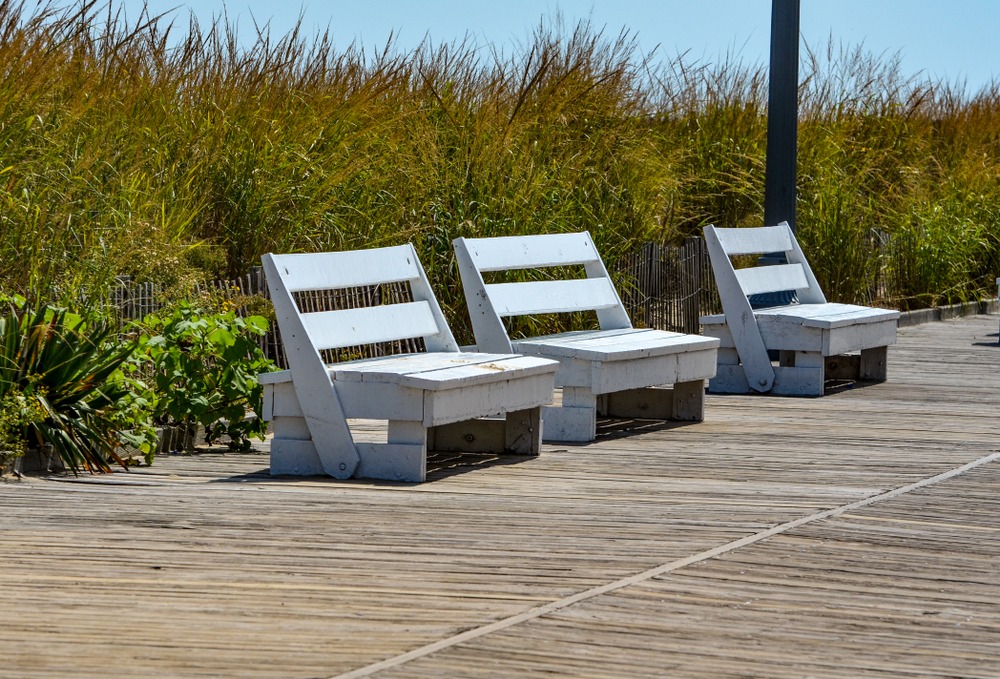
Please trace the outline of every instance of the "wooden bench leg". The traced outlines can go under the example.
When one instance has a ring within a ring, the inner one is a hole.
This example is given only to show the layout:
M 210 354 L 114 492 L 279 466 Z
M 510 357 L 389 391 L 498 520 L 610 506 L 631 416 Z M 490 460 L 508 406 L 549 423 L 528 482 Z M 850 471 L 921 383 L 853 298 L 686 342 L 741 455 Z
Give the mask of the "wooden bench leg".
M 887 377 L 887 346 L 862 350 L 860 355 L 839 355 L 826 358 L 826 375 L 828 379 L 860 380 L 867 381 L 885 381 Z
M 579 442 L 593 441 L 596 436 L 597 398 L 588 388 L 562 387 L 562 407 L 542 406 L 542 420 L 543 440 L 548 441 Z
M 704 421 L 705 389 L 704 379 L 678 383 L 673 386 L 673 414 L 672 419 L 682 421 Z
M 628 390 L 601 395 L 603 407 L 599 408 L 599 413 L 608 417 L 692 421 L 702 421 L 704 417 L 704 379 L 674 384 L 672 388 L 654 387 Z
M 717 356 L 717 366 L 716 375 L 709 380 L 708 389 L 710 393 L 730 394 L 749 393 L 750 389 L 743 367 L 740 363 L 737 350 L 731 348 L 723 347 L 718 349 Z M 728 330 L 725 335 L 728 337 Z
M 862 350 L 861 353 L 859 379 L 873 381 L 885 381 L 887 378 L 887 346 L 883 346 Z
M 504 451 L 511 454 L 538 456 L 541 448 L 543 424 L 541 416 L 541 407 L 507 413 L 505 421 L 505 432 Z
M 272 438 L 270 449 L 270 474 L 276 476 L 288 475 L 293 476 L 327 476 L 311 439 L 304 440 L 279 438 Z
M 388 434 L 386 443 L 359 442 L 355 444 L 360 459 L 352 477 L 414 482 L 425 481 L 426 474 L 427 429 L 418 421 L 397 421 L 388 422 Z M 327 475 L 316 450 L 307 425 L 302 417 L 275 417 L 272 422 L 273 436 L 270 448 L 270 474 L 275 475 Z
M 412 482 L 422 482 L 426 480 L 426 458 L 428 431 L 420 421 L 411 421 L 389 420 L 388 426 L 387 444 L 372 444 L 360 443 L 356 444 L 361 459 L 354 476 L 358 478 L 365 478 Z
M 839 355 L 826 358 L 826 378 L 831 379 L 874 381 L 880 382 L 887 380 L 887 347 L 883 346 L 862 350 L 859 355 Z
M 825 362 L 825 378 L 836 380 L 858 380 L 860 373 L 860 356 L 856 355 L 839 355 L 826 357 Z
M 779 359 L 779 365 L 775 372 L 775 381 L 771 393 L 777 395 L 822 396 L 824 392 L 825 358 L 821 353 L 800 351 L 791 352 L 781 351 Z
M 542 422 L 540 406 L 529 409 L 510 412 L 503 418 L 487 418 L 468 420 L 429 428 L 427 445 L 429 451 L 529 455 L 538 455 L 540 451 Z

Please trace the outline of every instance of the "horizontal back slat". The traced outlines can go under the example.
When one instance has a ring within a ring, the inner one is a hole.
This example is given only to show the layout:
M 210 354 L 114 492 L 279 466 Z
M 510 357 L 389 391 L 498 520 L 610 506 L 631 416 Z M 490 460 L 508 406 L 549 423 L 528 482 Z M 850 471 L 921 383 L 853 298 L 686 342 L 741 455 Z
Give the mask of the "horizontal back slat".
M 412 280 L 419 277 L 418 263 L 410 245 L 355 251 L 275 255 L 271 256 L 289 292 L 317 290 L 330 290 Z
M 564 234 L 550 234 L 472 239 L 464 239 L 471 257 L 476 267 L 481 271 L 492 271 L 574 265 L 599 261 L 599 256 L 588 232 Z
M 620 303 L 611 281 L 606 278 L 590 278 L 584 279 L 495 284 L 486 286 L 488 295 L 497 314 L 502 317 L 536 314 L 587 311 L 616 307 Z
M 742 289 L 747 296 L 751 295 L 792 290 L 799 290 L 808 288 L 809 284 L 801 263 L 780 265 L 764 266 L 736 270 L 736 275 Z
M 318 350 L 348 347 L 437 335 L 440 331 L 430 305 L 427 301 L 302 314 L 303 323 L 314 346 Z
M 786 252 L 792 249 L 792 245 L 787 226 L 783 225 L 768 227 L 744 228 L 716 228 L 715 231 L 724 250 L 728 255 L 759 254 L 777 252 Z

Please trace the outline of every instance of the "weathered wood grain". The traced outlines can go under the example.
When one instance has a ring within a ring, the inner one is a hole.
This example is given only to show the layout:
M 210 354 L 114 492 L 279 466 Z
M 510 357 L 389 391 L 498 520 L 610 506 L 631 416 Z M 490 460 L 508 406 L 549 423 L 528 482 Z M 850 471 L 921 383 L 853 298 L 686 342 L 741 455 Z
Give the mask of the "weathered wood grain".
M 268 477 L 266 451 L 161 457 L 154 466 L 103 477 L 50 477 L 0 483 L 1 677 L 154 677 L 173 676 L 332 677 L 402 658 L 373 676 L 793 677 L 924 676 L 993 677 L 1000 666 L 1000 462 L 987 462 L 960 475 L 823 519 L 794 523 L 989 457 L 999 451 L 1000 359 L 994 315 L 900 329 L 899 344 L 890 348 L 889 381 L 808 400 L 762 396 L 709 396 L 703 423 L 601 422 L 596 443 L 543 447 L 540 457 L 440 456 L 429 461 L 428 484 L 418 485 L 308 478 L 285 480 Z M 359 422 L 364 437 L 385 439 L 385 432 Z M 635 577 L 665 564 L 680 564 L 654 577 Z
M 566 608 L 545 617 L 486 636 L 380 674 L 386 677 L 446 676 L 495 677 L 498 664 L 506 676 L 544 676 L 823 677 L 886 676 L 995 677 L 1000 666 L 1000 605 L 1000 469 L 995 463 L 965 475 L 856 512 L 805 526 L 756 545 Z

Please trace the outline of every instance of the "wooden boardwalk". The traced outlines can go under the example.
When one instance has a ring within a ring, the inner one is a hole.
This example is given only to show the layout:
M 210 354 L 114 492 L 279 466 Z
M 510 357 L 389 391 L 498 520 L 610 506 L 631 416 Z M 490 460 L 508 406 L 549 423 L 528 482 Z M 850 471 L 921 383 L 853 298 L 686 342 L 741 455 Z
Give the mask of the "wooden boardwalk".
M 709 396 L 705 422 L 687 425 L 604 427 L 596 444 L 545 447 L 539 459 L 438 460 L 431 481 L 421 486 L 268 478 L 266 453 L 160 457 L 153 467 L 104 477 L 35 478 L 0 483 L 0 677 L 906 677 L 1000 677 L 1000 352 L 995 314 L 904 328 L 889 355 L 889 383 L 845 390 L 819 399 Z

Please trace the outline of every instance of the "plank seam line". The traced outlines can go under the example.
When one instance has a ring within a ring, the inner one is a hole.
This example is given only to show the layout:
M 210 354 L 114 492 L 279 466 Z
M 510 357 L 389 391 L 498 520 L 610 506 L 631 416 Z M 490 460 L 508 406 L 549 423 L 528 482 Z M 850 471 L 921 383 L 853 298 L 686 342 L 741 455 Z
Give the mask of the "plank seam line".
M 404 653 L 333 677 L 330 679 L 357 679 L 370 676 L 380 671 L 392 668 L 448 648 L 540 617 L 590 599 L 649 580 L 654 578 L 728 553 L 813 522 L 824 520 L 948 480 L 983 465 L 1000 460 L 1000 452 L 996 452 L 934 476 L 853 502 L 795 519 L 745 537 L 687 557 L 681 558 L 606 584 L 591 588 L 488 624 L 473 628 Z

